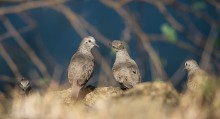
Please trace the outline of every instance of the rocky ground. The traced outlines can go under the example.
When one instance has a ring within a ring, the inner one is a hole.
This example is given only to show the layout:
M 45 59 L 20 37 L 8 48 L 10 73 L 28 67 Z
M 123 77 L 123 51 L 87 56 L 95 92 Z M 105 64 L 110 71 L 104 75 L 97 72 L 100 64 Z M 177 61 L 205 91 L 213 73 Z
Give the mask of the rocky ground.
M 102 118 L 109 119 L 125 118 L 128 119 L 142 119 L 144 118 L 155 119 L 220 119 L 220 92 L 218 86 L 213 90 L 207 89 L 194 93 L 190 93 L 180 94 L 173 88 L 172 84 L 160 81 L 155 82 L 143 83 L 138 85 L 131 89 L 124 91 L 117 87 L 103 87 L 93 88 L 89 87 L 85 92 L 89 94 L 82 94 L 81 98 L 77 101 L 71 100 L 70 96 L 71 90 L 69 89 L 64 90 L 60 91 L 55 91 L 42 95 L 35 93 L 27 97 L 20 98 L 16 98 L 11 100 L 6 99 L 3 95 L 0 96 L 1 102 L 0 109 L 1 117 L 8 118 L 29 119 L 42 118 L 49 119 L 47 118 L 60 119 L 67 119 L 71 118 L 78 119 L 98 119 L 104 119 Z M 213 84 L 212 87 L 216 87 Z

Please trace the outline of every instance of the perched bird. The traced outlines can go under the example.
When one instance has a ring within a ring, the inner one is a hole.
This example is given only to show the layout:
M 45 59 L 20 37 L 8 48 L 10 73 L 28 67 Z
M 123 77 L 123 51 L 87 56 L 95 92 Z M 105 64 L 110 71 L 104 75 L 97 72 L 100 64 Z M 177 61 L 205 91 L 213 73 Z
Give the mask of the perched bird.
M 200 68 L 196 61 L 191 59 L 192 60 L 187 60 L 185 63 L 185 67 L 184 69 L 188 71 L 188 76 L 187 80 L 186 89 L 189 91 L 195 91 L 199 89 L 197 88 L 200 88 L 205 85 L 206 82 L 208 78 L 208 74 L 203 70 Z
M 121 41 L 115 40 L 111 43 L 112 47 L 116 52 L 116 58 L 113 66 L 112 69 L 114 77 L 120 84 L 121 85 L 121 89 L 129 89 L 133 87 L 141 81 L 141 77 L 139 69 L 136 63 L 129 55 L 124 45 Z
M 94 38 L 90 36 L 86 37 L 82 40 L 80 45 L 76 53 L 73 55 L 68 68 L 68 78 L 70 85 L 71 83 L 72 91 L 72 98 L 77 99 L 80 91 L 85 85 L 90 78 L 93 72 L 94 66 L 94 58 L 91 52 L 91 49 L 95 46 L 99 47 L 98 46 Z
M 28 80 L 23 77 L 19 82 L 19 86 L 21 90 L 22 95 L 28 96 L 30 93 L 30 92 L 32 89 L 30 85 L 30 84 L 29 80 Z

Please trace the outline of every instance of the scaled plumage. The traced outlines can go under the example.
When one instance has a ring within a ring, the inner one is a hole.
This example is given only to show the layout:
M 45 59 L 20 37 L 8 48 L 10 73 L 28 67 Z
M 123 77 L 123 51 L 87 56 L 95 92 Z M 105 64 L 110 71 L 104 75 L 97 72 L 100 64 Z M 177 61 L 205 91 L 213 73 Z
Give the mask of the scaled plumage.
M 78 50 L 73 56 L 70 62 L 68 70 L 68 76 L 69 82 L 72 86 L 72 97 L 76 99 L 78 96 L 81 88 L 83 88 L 90 78 L 93 72 L 94 66 L 94 58 L 91 52 L 91 50 L 94 46 L 98 46 L 97 45 L 94 38 L 90 36 L 88 36 L 83 39 L 78 49 Z
M 124 89 L 129 89 L 133 87 L 141 81 L 141 77 L 139 69 L 135 61 L 132 59 L 131 58 L 127 52 L 126 48 L 125 47 L 122 42 L 118 41 L 119 40 L 115 40 L 112 42 L 112 46 L 113 48 L 116 52 L 116 58 L 113 66 L 112 69 L 114 77 L 116 80 L 117 81 L 121 84 L 121 88 Z

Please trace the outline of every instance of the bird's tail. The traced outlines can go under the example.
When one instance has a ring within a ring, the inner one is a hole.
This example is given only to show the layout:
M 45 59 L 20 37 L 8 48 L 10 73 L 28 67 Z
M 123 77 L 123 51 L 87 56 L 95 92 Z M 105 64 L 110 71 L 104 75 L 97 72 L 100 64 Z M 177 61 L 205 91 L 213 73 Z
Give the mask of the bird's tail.
M 81 89 L 83 87 L 81 86 L 80 86 L 73 82 L 71 88 L 72 89 L 71 96 L 72 99 L 77 100 L 78 97 Z

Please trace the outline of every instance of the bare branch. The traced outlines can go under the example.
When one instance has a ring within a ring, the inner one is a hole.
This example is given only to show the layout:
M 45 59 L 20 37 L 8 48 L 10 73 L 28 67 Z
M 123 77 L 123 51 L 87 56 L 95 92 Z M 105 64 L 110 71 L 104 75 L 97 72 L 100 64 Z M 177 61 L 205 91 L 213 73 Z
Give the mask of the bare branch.
M 65 16 L 76 31 L 81 37 L 84 37 L 88 35 L 88 34 L 82 25 L 83 24 L 79 21 L 78 16 L 78 15 L 69 8 L 63 5 L 56 5 L 58 6 L 50 7 L 64 14 Z
M 41 7 L 46 7 L 59 4 L 67 2 L 69 0 L 40 0 L 38 1 L 31 1 L 27 2 L 14 6 L 1 7 L 0 10 L 0 16 L 2 15 L 14 13 L 18 13 L 26 10 L 35 9 Z
M 87 34 L 89 34 L 86 31 L 87 29 L 93 33 L 97 36 L 100 38 L 97 38 L 101 41 L 103 41 L 102 43 L 107 45 L 110 41 L 106 38 L 100 33 L 91 25 L 84 19 L 76 14 L 76 13 L 69 8 L 63 5 L 58 5 L 60 6 L 52 7 L 53 8 L 58 11 L 64 14 L 68 20 L 70 22 L 72 26 L 82 38 Z M 112 72 L 110 67 L 108 63 L 102 55 L 96 49 L 95 54 L 95 56 L 98 61 L 97 62 L 101 67 L 105 74 L 109 79 L 113 79 L 113 76 L 111 72 Z M 79 20 L 81 22 L 79 23 Z M 80 24 L 81 24 L 82 25 L 78 25 Z
M 109 47 L 110 40 L 108 39 L 104 36 L 98 31 L 97 30 L 94 26 L 87 22 L 85 19 L 78 15 L 69 8 L 63 5 L 59 5 L 59 6 L 50 7 L 64 14 L 65 16 L 69 21 L 75 30 L 79 33 L 81 37 L 87 36 L 88 35 L 87 30 L 91 32 L 97 39 L 98 37 L 98 40 L 106 46 Z
M 25 41 L 19 33 L 14 27 L 9 20 L 5 17 L 1 17 L 1 19 L 4 25 L 10 34 L 14 37 L 16 41 L 27 55 L 28 55 L 31 60 L 44 76 L 45 78 L 50 79 L 50 76 L 46 67 L 44 64 L 31 48 Z
M 15 3 L 26 2 L 28 0 L 0 0 L 0 3 Z
M 9 54 L 7 52 L 2 44 L 0 44 L 0 52 L 3 58 L 4 58 L 11 70 L 18 81 L 22 78 L 22 75 L 21 75 L 17 66 L 11 58 Z
M 150 44 L 150 40 L 148 36 L 144 33 L 136 21 L 126 10 L 121 7 L 120 6 L 117 2 L 112 1 L 108 0 L 110 1 L 101 0 L 101 2 L 107 6 L 111 7 L 112 8 L 125 20 L 126 24 L 128 24 L 133 30 L 137 36 L 140 41 L 143 45 L 144 48 L 148 53 L 155 69 L 157 75 L 155 77 L 159 78 L 157 79 L 162 79 L 167 80 L 167 76 L 166 73 L 163 68 L 161 64 L 160 59 L 158 55 L 151 45 Z
M 11 37 L 12 37 L 11 33 L 7 32 L 5 33 L 0 35 L 0 42 L 1 42 Z M 33 28 L 29 26 L 27 26 L 18 30 L 19 34 L 22 34 L 30 31 L 34 29 Z
M 218 34 L 219 34 L 216 28 L 214 27 L 212 27 L 212 28 L 209 35 L 208 39 L 204 48 L 204 51 L 202 55 L 201 60 L 200 66 L 207 71 L 209 71 L 209 73 L 214 72 L 214 70 L 211 61 L 211 55 L 214 49 L 214 45 L 216 40 L 217 40 Z

